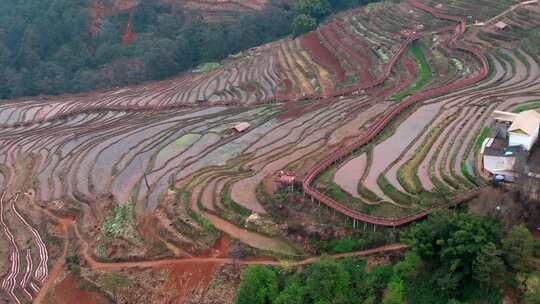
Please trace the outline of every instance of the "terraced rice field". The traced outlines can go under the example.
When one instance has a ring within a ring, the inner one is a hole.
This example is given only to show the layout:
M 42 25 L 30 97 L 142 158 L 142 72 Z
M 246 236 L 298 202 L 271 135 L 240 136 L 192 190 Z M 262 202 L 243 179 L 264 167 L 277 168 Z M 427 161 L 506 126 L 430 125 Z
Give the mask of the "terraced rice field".
M 512 110 L 539 100 L 540 76 L 539 59 L 518 48 L 506 47 L 509 33 L 493 31 L 491 25 L 480 26 L 473 23 L 498 17 L 515 27 L 532 28 L 540 26 L 540 19 L 523 20 L 520 13 L 527 5 L 506 12 L 493 0 L 474 2 L 462 0 L 445 1 L 409 0 L 396 4 L 383 2 L 337 15 L 313 32 L 294 40 L 289 38 L 256 48 L 247 57 L 224 62 L 222 68 L 202 73 L 193 72 L 166 81 L 78 96 L 47 97 L 8 101 L 0 103 L 0 182 L 2 186 L 0 254 L 1 291 L 0 301 L 22 303 L 45 297 L 61 271 L 63 261 L 75 239 L 87 248 L 102 248 L 105 236 L 100 229 L 116 205 L 126 206 L 135 201 L 135 229 L 110 243 L 104 251 L 88 250 L 89 254 L 103 260 L 142 260 L 163 257 L 192 257 L 208 251 L 220 234 L 226 234 L 256 250 L 286 256 L 303 255 L 302 248 L 279 233 L 260 200 L 264 193 L 271 195 L 279 185 L 274 178 L 281 169 L 296 176 L 305 195 L 351 219 L 354 228 L 361 222 L 396 227 L 428 215 L 433 209 L 462 202 L 474 195 L 486 183 L 478 167 L 475 143 L 480 133 L 491 124 L 490 114 L 495 110 Z M 252 212 L 263 218 L 263 224 L 247 230 L 247 220 Z M 51 215 L 70 218 L 78 228 L 69 230 Z M 232 130 L 241 121 L 251 124 L 242 134 Z M 467 17 L 468 12 L 478 10 L 478 4 L 483 8 L 475 21 Z

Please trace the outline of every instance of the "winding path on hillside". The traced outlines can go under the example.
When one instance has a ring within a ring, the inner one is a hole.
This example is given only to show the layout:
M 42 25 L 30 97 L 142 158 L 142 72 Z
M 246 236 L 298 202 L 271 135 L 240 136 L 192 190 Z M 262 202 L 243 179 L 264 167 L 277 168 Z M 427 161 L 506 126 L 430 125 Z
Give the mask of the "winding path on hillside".
M 437 18 L 453 21 L 458 23 L 450 40 L 450 47 L 464 51 L 471 54 L 478 59 L 482 66 L 479 73 L 472 77 L 448 84 L 442 87 L 422 91 L 406 98 L 396 107 L 385 115 L 371 127 L 368 133 L 351 144 L 341 148 L 336 151 L 310 169 L 302 183 L 303 189 L 311 198 L 344 215 L 353 219 L 355 227 L 357 221 L 377 225 L 393 227 L 401 226 L 425 217 L 434 210 L 452 204 L 458 204 L 466 201 L 478 195 L 482 189 L 473 190 L 457 197 L 449 204 L 442 204 L 430 209 L 426 209 L 414 214 L 402 217 L 392 218 L 384 218 L 372 216 L 358 212 L 347 207 L 343 204 L 320 192 L 312 186 L 313 181 L 322 173 L 342 159 L 353 153 L 376 138 L 383 129 L 388 125 L 391 120 L 410 107 L 420 101 L 442 95 L 477 83 L 485 79 L 489 72 L 489 65 L 487 57 L 481 49 L 462 44 L 458 39 L 465 33 L 466 27 L 465 18 L 443 14 L 428 6 L 416 0 L 408 0 L 409 4 L 416 8 L 429 13 Z M 393 57 L 392 64 L 396 61 L 398 57 Z M 405 50 L 398 51 L 398 56 Z M 415 39 L 419 37 L 414 34 Z M 389 77 L 385 72 L 384 76 Z
M 45 281 L 42 287 L 36 297 L 33 303 L 42 303 L 45 298 L 52 290 L 55 281 L 64 270 L 65 259 L 70 242 L 68 230 L 71 227 L 75 233 L 76 241 L 79 246 L 81 255 L 84 260 L 87 267 L 93 270 L 113 270 L 151 268 L 156 268 L 173 265 L 213 263 L 217 265 L 237 264 L 242 265 L 262 265 L 298 267 L 315 263 L 326 258 L 333 258 L 337 259 L 349 257 L 366 257 L 376 255 L 392 254 L 402 252 L 408 250 L 409 246 L 405 244 L 397 243 L 391 244 L 370 249 L 340 254 L 308 257 L 302 260 L 290 261 L 282 261 L 274 259 L 264 258 L 249 258 L 241 260 L 237 260 L 227 257 L 202 257 L 170 258 L 155 260 L 145 260 L 130 262 L 97 262 L 89 252 L 89 245 L 80 232 L 75 219 L 57 216 L 46 209 L 43 209 L 47 214 L 56 218 L 60 225 L 64 241 L 63 248 L 63 252 L 61 256 L 54 265 L 50 275 Z

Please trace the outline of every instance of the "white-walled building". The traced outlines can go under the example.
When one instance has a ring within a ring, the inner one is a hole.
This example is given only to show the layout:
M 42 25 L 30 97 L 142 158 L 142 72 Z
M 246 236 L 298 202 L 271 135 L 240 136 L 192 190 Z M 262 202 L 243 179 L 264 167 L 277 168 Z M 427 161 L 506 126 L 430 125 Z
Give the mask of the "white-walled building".
M 514 180 L 515 174 L 515 165 L 518 158 L 527 155 L 538 138 L 540 127 L 540 113 L 530 110 L 518 114 L 514 113 L 499 111 L 494 111 L 493 118 L 499 123 L 492 138 L 486 138 L 482 145 L 481 152 L 484 170 L 496 177 L 503 176 L 505 180 L 510 181 Z
M 507 132 L 509 140 L 508 141 L 508 146 L 522 146 L 525 150 L 529 151 L 538 138 L 540 126 L 540 113 L 533 110 L 529 110 L 519 113 L 519 114 L 501 111 L 494 111 L 493 117 L 496 121 L 503 122 L 509 125 Z
M 525 111 L 517 115 L 508 130 L 509 140 L 509 146 L 522 146 L 525 150 L 530 151 L 533 145 L 536 141 L 538 137 L 540 125 L 540 113 L 533 110 L 528 110 L 530 111 Z

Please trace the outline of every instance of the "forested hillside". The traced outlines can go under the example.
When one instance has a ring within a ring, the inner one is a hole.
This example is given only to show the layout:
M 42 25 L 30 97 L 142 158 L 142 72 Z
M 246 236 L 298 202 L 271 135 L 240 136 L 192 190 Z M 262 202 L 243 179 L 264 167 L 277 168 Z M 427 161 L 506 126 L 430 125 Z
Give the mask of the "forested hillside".
M 333 11 L 347 8 L 370 1 L 360 0 L 302 0 L 296 1 L 272 0 L 261 10 L 248 10 L 228 13 L 228 18 L 209 21 L 201 17 L 201 12 L 185 6 L 181 2 L 169 1 L 57 0 L 5 0 L 0 2 L 0 99 L 47 94 L 73 93 L 136 83 L 148 80 L 162 79 L 209 61 L 217 61 L 240 51 L 287 35 L 294 29 L 297 34 L 311 29 Z

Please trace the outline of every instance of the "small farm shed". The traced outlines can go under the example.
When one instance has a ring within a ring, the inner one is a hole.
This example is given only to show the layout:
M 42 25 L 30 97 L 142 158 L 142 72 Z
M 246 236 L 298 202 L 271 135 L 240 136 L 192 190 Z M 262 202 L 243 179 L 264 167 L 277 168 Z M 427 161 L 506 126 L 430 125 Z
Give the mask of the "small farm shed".
M 508 24 L 502 21 L 497 21 L 499 22 L 495 23 L 495 28 L 500 31 L 505 30 L 508 26 Z
M 514 121 L 518 114 L 509 112 L 501 111 L 493 111 L 492 118 L 499 122 L 507 123 L 509 125 Z
M 233 128 L 235 131 L 240 133 L 245 131 L 246 130 L 250 127 L 250 124 L 246 122 L 241 122 L 234 126 Z

